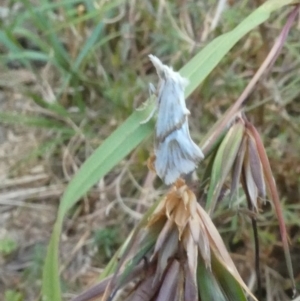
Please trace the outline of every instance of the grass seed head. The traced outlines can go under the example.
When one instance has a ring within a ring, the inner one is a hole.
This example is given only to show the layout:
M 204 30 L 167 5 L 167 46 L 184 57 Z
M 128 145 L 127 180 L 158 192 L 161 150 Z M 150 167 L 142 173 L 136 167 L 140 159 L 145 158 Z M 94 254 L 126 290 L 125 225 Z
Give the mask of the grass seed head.
M 198 202 L 194 193 L 189 188 L 182 179 L 178 179 L 167 194 L 160 202 L 147 221 L 139 230 L 131 244 L 136 246 L 120 260 L 123 264 L 119 274 L 110 283 L 110 294 L 106 294 L 104 300 L 116 300 L 117 292 L 120 288 L 129 287 L 122 296 L 122 300 L 147 301 L 163 301 L 184 300 L 188 301 L 195 300 L 209 301 L 221 297 L 225 300 L 229 296 L 240 297 L 234 300 L 246 300 L 244 290 L 250 293 L 236 269 L 216 228 L 208 215 Z M 141 269 L 139 273 L 135 273 L 137 269 Z M 134 285 L 128 285 L 134 281 Z

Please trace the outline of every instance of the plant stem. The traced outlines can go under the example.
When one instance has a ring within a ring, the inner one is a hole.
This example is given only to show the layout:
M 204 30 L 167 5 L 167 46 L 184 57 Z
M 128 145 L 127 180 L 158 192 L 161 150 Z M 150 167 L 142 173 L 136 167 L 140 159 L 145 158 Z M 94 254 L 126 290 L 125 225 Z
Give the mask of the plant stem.
M 210 152 L 212 147 L 214 144 L 222 134 L 227 126 L 240 110 L 242 106 L 246 103 L 247 98 L 253 90 L 255 86 L 264 73 L 271 68 L 274 64 L 280 53 L 288 34 L 297 15 L 300 9 L 300 5 L 298 3 L 295 7 L 290 14 L 287 21 L 278 37 L 268 55 L 262 64 L 246 87 L 240 96 L 236 101 L 227 111 L 224 116 L 220 121 L 218 125 L 214 130 L 210 137 L 204 144 L 201 148 L 205 156 Z

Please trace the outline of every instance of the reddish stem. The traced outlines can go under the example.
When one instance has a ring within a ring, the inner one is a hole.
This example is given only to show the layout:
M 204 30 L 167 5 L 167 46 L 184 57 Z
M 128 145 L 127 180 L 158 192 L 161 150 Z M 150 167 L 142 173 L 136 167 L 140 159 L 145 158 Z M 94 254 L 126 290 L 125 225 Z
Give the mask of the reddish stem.
M 205 156 L 210 152 L 212 147 L 227 126 L 235 116 L 245 102 L 247 98 L 263 74 L 266 70 L 271 68 L 275 62 L 280 53 L 288 34 L 297 15 L 300 9 L 300 5 L 298 3 L 292 11 L 289 16 L 286 23 L 268 55 L 247 86 L 235 103 L 229 108 L 212 134 L 202 147 L 202 150 Z
M 253 125 L 247 122 L 247 127 L 253 136 L 255 140 L 262 165 L 264 170 L 264 174 L 270 195 L 270 197 L 273 203 L 279 224 L 280 232 L 287 266 L 290 278 L 292 282 L 293 291 L 295 296 L 296 291 L 296 287 L 294 277 L 293 270 L 289 248 L 288 237 L 282 210 L 279 197 L 268 158 L 259 134 Z

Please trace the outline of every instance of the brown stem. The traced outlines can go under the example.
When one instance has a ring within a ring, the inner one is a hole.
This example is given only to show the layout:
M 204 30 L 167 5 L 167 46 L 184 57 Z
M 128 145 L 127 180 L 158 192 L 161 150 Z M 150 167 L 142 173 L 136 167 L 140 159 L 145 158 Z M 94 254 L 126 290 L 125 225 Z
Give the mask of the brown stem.
M 237 113 L 245 103 L 247 98 L 250 94 L 257 83 L 265 71 L 271 68 L 279 55 L 282 48 L 286 39 L 290 29 L 300 9 L 300 5 L 298 3 L 295 7 L 290 14 L 286 23 L 268 55 L 249 83 L 235 103 L 227 111 L 224 116 L 220 121 L 208 139 L 204 143 L 202 146 L 202 150 L 205 156 L 210 152 L 213 146 L 220 136 Z
M 258 133 L 254 126 L 248 122 L 247 126 L 254 138 L 257 146 L 258 151 L 264 171 L 266 182 L 270 195 L 277 217 L 279 225 L 281 237 L 282 242 L 288 271 L 292 284 L 294 297 L 296 293 L 296 287 L 293 270 L 293 267 L 289 250 L 288 235 L 285 224 L 283 213 L 281 206 L 279 197 L 275 182 L 267 155 L 262 142 Z

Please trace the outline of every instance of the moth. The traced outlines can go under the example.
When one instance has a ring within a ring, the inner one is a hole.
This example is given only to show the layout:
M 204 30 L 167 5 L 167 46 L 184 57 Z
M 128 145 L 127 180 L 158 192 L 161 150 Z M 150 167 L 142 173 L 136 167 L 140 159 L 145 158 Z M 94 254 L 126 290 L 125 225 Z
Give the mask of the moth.
M 202 151 L 193 141 L 190 136 L 188 122 L 188 117 L 190 113 L 186 106 L 184 92 L 185 88 L 188 84 L 188 80 L 182 77 L 179 73 L 174 71 L 172 68 L 165 65 L 154 55 L 148 55 L 156 70 L 159 78 L 156 107 L 145 122 L 147 122 L 154 114 L 156 110 L 158 111 L 155 132 L 155 153 L 156 159 L 154 165 L 157 175 L 168 185 L 173 183 L 183 174 L 187 174 L 193 171 L 197 166 L 198 162 L 204 158 Z M 152 91 L 154 89 L 150 87 Z

